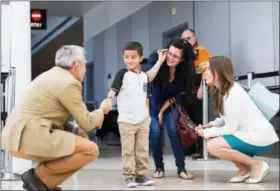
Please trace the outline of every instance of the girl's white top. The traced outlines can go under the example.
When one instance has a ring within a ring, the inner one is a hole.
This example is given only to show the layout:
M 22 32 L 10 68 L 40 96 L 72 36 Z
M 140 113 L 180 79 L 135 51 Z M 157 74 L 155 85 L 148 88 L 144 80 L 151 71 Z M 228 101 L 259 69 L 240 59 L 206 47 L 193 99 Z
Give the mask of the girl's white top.
M 224 115 L 222 115 L 218 118 L 211 122 L 210 122 L 214 127 L 204 130 L 204 134 L 205 138 L 226 135 L 233 135 L 245 142 L 252 145 L 259 146 L 267 146 L 276 142 L 279 140 L 274 128 L 270 122 L 266 119 L 251 99 L 246 91 L 236 82 L 230 90 L 228 96 L 224 96 Z

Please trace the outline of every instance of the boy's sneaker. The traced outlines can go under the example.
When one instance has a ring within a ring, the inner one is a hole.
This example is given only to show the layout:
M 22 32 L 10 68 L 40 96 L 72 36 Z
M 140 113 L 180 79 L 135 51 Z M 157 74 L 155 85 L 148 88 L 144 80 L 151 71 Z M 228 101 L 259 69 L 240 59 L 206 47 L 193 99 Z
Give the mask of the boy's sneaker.
M 154 181 L 151 179 L 144 176 L 139 176 L 141 177 L 136 177 L 136 182 L 138 185 L 145 186 L 150 186 L 154 184 Z
M 125 178 L 126 186 L 126 187 L 130 188 L 134 188 L 138 185 L 137 184 L 134 179 L 135 178 L 130 177 L 126 179 Z

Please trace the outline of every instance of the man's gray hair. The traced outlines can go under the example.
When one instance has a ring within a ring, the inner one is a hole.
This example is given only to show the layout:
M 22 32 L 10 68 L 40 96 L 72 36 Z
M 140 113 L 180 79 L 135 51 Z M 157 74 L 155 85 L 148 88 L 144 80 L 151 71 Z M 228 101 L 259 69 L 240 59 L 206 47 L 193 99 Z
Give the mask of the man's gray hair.
M 64 45 L 56 52 L 55 61 L 55 65 L 63 68 L 68 69 L 72 67 L 73 62 L 78 61 L 82 61 L 85 55 L 85 51 L 84 48 L 76 45 Z

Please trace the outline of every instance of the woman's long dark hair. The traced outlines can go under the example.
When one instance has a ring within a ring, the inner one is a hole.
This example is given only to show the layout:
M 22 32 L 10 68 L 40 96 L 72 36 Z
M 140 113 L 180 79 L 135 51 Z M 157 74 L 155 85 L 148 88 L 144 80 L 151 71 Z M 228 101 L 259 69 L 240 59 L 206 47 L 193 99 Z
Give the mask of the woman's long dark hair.
M 183 83 L 185 90 L 189 91 L 193 86 L 195 72 L 194 63 L 195 57 L 194 53 L 193 48 L 187 41 L 180 39 L 175 39 L 171 41 L 167 47 L 168 50 L 170 46 L 173 46 L 178 49 L 182 50 L 183 55 L 182 56 L 183 60 L 176 67 L 174 83 Z M 156 77 L 155 76 L 154 83 L 159 84 L 163 84 L 168 82 L 169 80 L 169 71 L 170 69 L 165 60 L 165 62 L 162 65 L 157 76 Z

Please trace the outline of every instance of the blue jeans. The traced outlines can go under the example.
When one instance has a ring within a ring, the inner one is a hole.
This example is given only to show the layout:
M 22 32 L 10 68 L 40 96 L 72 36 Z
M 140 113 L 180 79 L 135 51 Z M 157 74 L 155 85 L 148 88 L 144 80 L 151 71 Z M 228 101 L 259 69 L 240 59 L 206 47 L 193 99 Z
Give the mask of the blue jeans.
M 182 146 L 177 132 L 176 123 L 173 116 L 172 112 L 165 112 L 163 118 L 163 122 L 167 132 L 171 145 L 173 153 L 175 157 L 175 162 L 178 169 L 184 169 L 185 167 L 185 158 L 184 151 Z M 164 128 L 159 123 L 158 117 L 151 117 L 150 140 L 154 161 L 156 168 L 160 168 L 164 170 L 163 156 L 162 149 L 162 144 Z M 175 116 L 176 120 L 177 121 L 179 114 L 177 109 L 174 109 Z

